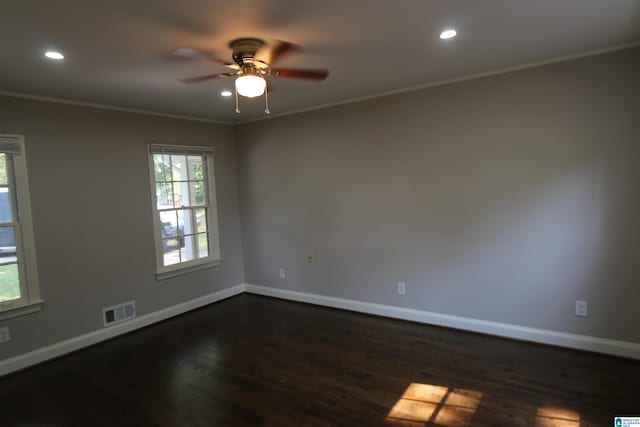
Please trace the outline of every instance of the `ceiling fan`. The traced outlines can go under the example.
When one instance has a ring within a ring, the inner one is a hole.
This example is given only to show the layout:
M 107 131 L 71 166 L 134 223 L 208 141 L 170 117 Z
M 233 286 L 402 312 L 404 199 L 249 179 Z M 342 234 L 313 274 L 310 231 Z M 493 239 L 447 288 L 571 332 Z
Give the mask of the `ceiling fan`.
M 233 72 L 213 74 L 181 79 L 185 83 L 196 83 L 224 76 L 236 77 L 235 86 L 236 112 L 240 113 L 237 95 L 252 98 L 265 94 L 265 113 L 269 114 L 268 97 L 268 87 L 265 77 L 298 78 L 320 81 L 325 79 L 328 75 L 328 70 L 322 69 L 301 69 L 279 68 L 272 67 L 276 62 L 286 55 L 301 50 L 298 46 L 288 42 L 280 41 L 267 42 L 257 38 L 241 38 L 230 41 L 229 47 L 232 51 L 233 62 L 227 62 L 208 52 L 184 47 L 176 49 L 171 54 L 182 57 L 209 60 L 234 70 Z

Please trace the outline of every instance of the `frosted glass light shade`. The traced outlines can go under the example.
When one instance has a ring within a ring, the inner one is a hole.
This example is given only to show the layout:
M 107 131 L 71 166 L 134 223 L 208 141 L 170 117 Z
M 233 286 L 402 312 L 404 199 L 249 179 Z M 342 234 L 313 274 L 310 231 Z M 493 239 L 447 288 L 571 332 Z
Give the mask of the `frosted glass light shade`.
M 244 75 L 237 78 L 235 82 L 236 91 L 240 95 L 250 98 L 261 96 L 265 92 L 266 84 L 265 79 L 259 76 L 251 75 Z

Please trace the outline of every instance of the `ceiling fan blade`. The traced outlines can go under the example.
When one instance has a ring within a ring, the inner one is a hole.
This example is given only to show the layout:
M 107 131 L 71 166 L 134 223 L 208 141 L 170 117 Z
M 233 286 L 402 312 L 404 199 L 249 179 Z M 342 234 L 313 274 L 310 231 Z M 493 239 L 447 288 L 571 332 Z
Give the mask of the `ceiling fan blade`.
M 258 50 L 255 55 L 255 59 L 270 65 L 273 64 L 288 54 L 301 51 L 300 47 L 294 44 L 288 42 L 277 40 L 273 40 L 259 49 Z
M 240 68 L 235 64 L 224 61 L 213 54 L 209 52 L 204 51 L 186 47 L 181 47 L 172 51 L 171 54 L 178 57 L 194 59 L 202 59 L 211 61 L 232 68 Z
M 235 76 L 236 74 L 237 73 L 233 73 L 229 72 L 231 73 L 222 73 L 206 75 L 188 78 L 186 78 L 180 79 L 181 82 L 190 84 L 191 83 L 196 83 L 207 80 L 214 79 L 221 76 Z
M 278 68 L 271 68 L 269 71 L 269 76 L 274 77 L 293 78 L 297 78 L 319 80 L 324 80 L 329 74 L 329 70 L 302 70 L 298 69 Z
M 189 84 L 196 83 L 212 79 L 214 79 L 222 75 L 223 74 L 216 73 L 218 74 L 213 74 L 194 77 L 180 79 L 181 82 Z

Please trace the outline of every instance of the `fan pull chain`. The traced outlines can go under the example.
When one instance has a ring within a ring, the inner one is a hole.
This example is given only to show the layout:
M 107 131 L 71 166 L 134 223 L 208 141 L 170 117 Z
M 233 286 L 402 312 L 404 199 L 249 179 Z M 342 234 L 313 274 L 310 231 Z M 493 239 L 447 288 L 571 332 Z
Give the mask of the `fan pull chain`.
M 237 88 L 236 89 L 234 84 L 235 99 L 236 109 L 235 107 L 235 112 L 239 114 L 240 113 L 238 97 Z
M 270 114 L 268 98 L 268 85 L 266 85 L 265 90 L 265 110 L 264 110 L 266 114 Z

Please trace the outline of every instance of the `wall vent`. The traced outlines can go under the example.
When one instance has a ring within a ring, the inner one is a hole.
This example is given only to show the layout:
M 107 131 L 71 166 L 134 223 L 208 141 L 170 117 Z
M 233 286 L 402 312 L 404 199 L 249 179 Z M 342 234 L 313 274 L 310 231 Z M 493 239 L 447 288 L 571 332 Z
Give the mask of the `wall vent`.
M 103 308 L 103 321 L 104 327 L 110 326 L 136 317 L 135 303 L 134 301 L 130 301 L 107 308 Z

